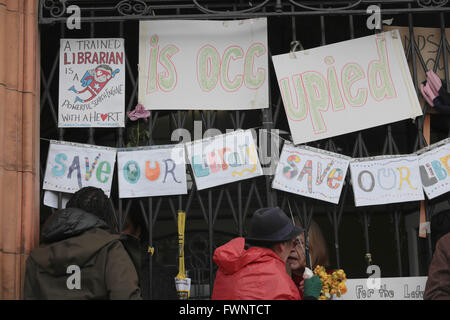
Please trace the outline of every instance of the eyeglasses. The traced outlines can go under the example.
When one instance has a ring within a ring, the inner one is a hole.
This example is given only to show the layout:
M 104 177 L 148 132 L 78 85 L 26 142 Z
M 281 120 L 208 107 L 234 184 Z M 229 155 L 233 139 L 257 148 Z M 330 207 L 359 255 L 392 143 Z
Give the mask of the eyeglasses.
M 300 247 L 304 252 L 305 246 L 305 245 L 303 241 L 300 237 L 298 237 L 294 239 L 293 238 L 292 243 L 294 247 L 296 246 Z

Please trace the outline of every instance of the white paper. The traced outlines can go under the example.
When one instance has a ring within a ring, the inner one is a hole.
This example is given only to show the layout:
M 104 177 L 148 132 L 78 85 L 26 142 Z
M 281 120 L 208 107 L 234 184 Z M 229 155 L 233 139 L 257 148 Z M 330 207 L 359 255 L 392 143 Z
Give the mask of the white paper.
M 285 144 L 283 148 L 272 185 L 273 188 L 337 204 L 339 201 L 350 159 L 347 157 L 313 148 L 304 146 L 296 147 L 290 144 Z
M 125 60 L 124 39 L 114 38 L 93 38 L 89 39 L 60 39 L 59 100 L 58 127 L 124 127 L 125 97 Z
M 198 190 L 256 177 L 262 175 L 262 170 L 254 141 L 250 130 L 244 131 L 238 131 L 202 140 L 191 142 L 186 144 L 187 155 L 192 168 L 194 179 Z
M 146 109 L 165 110 L 195 109 L 208 110 L 228 110 L 268 108 L 268 80 L 269 74 L 267 36 L 267 18 L 245 20 L 223 21 L 196 21 L 182 20 L 160 21 L 141 21 L 139 39 L 139 101 Z
M 184 146 L 180 145 L 170 146 L 147 147 L 136 151 L 132 149 L 125 151 L 118 150 L 118 157 L 119 198 L 128 198 L 171 195 L 183 194 L 187 194 L 185 155 Z
M 102 189 L 108 197 L 110 196 L 111 186 L 113 178 L 115 164 L 116 152 L 114 148 L 105 147 L 83 144 L 78 144 L 66 142 L 51 141 L 49 149 L 45 174 L 43 185 L 43 189 L 48 190 L 59 191 L 67 193 L 74 193 L 80 189 L 87 186 L 92 186 Z
M 407 156 L 381 157 L 375 160 L 355 159 L 350 163 L 351 178 L 354 194 L 356 206 L 363 206 L 424 200 L 424 196 L 419 172 L 418 157 L 415 155 L 405 155 Z
M 44 205 L 57 209 L 58 209 L 58 192 L 46 190 L 44 193 L 44 197 L 43 201 Z M 72 194 L 64 193 L 62 193 L 62 204 L 61 209 L 65 208 L 67 203 L 70 199 L 72 196 Z
M 280 90 L 294 143 L 299 144 L 331 137 L 423 115 L 413 84 L 406 60 L 398 31 L 394 31 L 324 46 L 291 54 L 276 55 L 272 57 Z
M 419 155 L 420 172 L 422 181 L 423 188 L 428 198 L 432 199 L 450 191 L 450 137 L 444 141 L 445 144 L 438 147 L 433 148 L 429 151 L 423 153 Z
M 377 278 L 347 279 L 346 284 L 348 291 L 339 298 L 335 296 L 332 300 L 423 300 L 427 277 L 395 277 L 391 278 Z M 374 282 L 378 279 L 380 286 L 375 288 L 369 288 L 368 283 Z

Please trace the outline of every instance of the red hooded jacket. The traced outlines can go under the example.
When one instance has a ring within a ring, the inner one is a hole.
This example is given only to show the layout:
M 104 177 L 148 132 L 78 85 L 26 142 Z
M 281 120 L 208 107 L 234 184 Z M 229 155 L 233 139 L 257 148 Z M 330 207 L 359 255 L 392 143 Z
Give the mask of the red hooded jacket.
M 224 245 L 216 249 L 213 258 L 219 268 L 216 276 L 212 298 L 214 300 L 300 300 L 299 290 L 287 273 L 284 261 L 271 249 L 256 247 L 252 247 L 245 251 L 245 238 L 235 238 Z

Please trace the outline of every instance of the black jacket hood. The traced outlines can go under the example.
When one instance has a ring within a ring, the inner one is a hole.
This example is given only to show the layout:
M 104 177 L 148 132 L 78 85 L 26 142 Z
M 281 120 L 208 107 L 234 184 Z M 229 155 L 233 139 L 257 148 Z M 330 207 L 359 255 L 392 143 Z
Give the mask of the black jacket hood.
M 107 225 L 103 220 L 92 214 L 76 208 L 68 208 L 54 213 L 48 220 L 42 231 L 42 239 L 44 244 L 38 248 L 33 249 L 30 256 L 42 269 L 51 274 L 56 275 L 61 275 L 66 274 L 67 266 L 72 265 L 85 266 L 94 256 L 103 248 L 114 241 L 119 241 L 120 235 L 110 233 Z
M 42 241 L 45 243 L 51 243 L 69 238 L 81 234 L 86 231 L 94 228 L 109 229 L 105 221 L 92 214 L 77 208 L 67 208 L 53 213 L 49 218 L 42 230 Z

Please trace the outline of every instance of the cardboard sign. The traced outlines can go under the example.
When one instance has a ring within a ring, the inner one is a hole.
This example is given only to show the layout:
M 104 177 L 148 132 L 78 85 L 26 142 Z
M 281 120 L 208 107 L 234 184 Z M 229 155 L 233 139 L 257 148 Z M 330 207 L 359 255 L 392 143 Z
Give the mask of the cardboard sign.
M 294 144 L 298 144 L 322 139 L 415 117 L 423 114 L 413 85 L 398 31 L 392 31 L 294 53 L 272 56 L 280 90 Z
M 87 186 L 92 186 L 102 189 L 109 198 L 113 177 L 116 155 L 116 149 L 107 147 L 56 141 L 51 141 L 47 160 L 47 164 L 43 184 L 43 189 L 48 190 L 59 191 L 67 193 L 74 193 L 80 189 Z
M 337 204 L 339 200 L 350 160 L 350 158 L 333 153 L 305 146 L 296 147 L 290 144 L 285 143 L 280 158 L 272 185 L 273 188 Z
M 426 66 L 427 70 L 433 70 L 435 65 L 437 64 L 436 74 L 443 79 L 445 79 L 444 55 L 441 51 L 439 61 L 436 61 L 441 39 L 441 28 L 434 28 L 414 27 L 413 29 L 416 46 Z M 383 26 L 384 31 L 398 29 L 400 34 L 405 52 L 411 46 L 410 35 L 410 31 L 409 27 L 395 26 Z M 426 78 L 426 72 L 423 68 L 418 54 L 416 53 L 417 78 L 419 83 L 423 82 Z M 446 39 L 450 39 L 450 28 L 445 28 Z M 409 65 L 411 73 L 413 72 L 412 59 L 409 59 Z M 447 63 L 450 63 L 450 55 L 447 55 Z
M 419 164 L 420 172 L 423 188 L 428 198 L 432 199 L 450 191 L 450 137 L 444 140 L 419 151 Z
M 194 109 L 207 110 L 228 110 L 268 108 L 268 81 L 269 71 L 268 66 L 267 21 L 265 17 L 259 19 L 224 21 L 194 21 L 182 20 L 160 21 L 141 21 L 139 40 L 139 101 L 146 109 L 167 110 Z
M 58 127 L 124 127 L 125 97 L 125 62 L 124 39 L 90 38 L 92 39 L 60 39 L 60 62 L 59 85 L 59 104 Z
M 234 132 L 188 143 L 186 145 L 187 154 L 192 170 L 197 188 L 199 190 L 255 177 L 262 175 L 262 169 L 259 160 L 255 144 L 250 130 L 244 131 L 240 130 Z
M 187 192 L 185 158 L 184 146 L 179 146 L 169 145 L 143 148 L 118 149 L 118 166 L 119 198 L 130 198 L 171 195 L 184 194 L 188 193 Z
M 405 156 L 384 156 L 380 157 L 355 159 L 350 163 L 351 177 L 356 206 L 361 206 L 385 204 L 420 200 L 424 200 L 424 196 L 419 172 L 418 157 L 415 155 Z
M 347 279 L 346 284 L 347 288 L 347 292 L 339 298 L 334 296 L 332 300 L 423 300 L 427 277 L 394 277 L 392 278 L 377 278 Z M 379 286 L 371 286 L 375 282 L 379 282 Z

